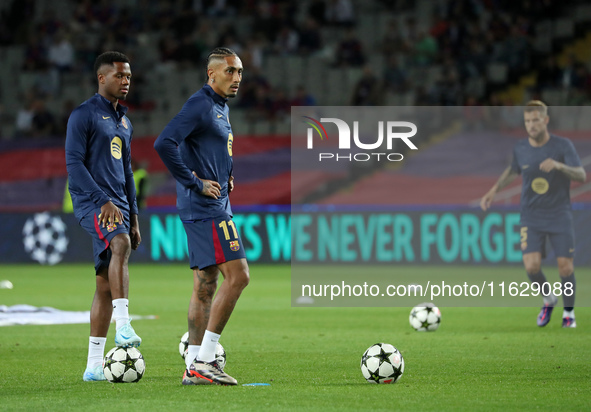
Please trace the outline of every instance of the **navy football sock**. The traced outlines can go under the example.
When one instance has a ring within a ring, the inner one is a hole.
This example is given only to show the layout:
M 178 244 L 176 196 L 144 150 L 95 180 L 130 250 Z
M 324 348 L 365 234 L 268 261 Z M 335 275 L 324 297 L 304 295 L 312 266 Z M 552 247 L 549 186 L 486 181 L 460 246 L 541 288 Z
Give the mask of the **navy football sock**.
M 566 277 L 561 277 L 563 301 L 564 305 L 564 310 L 569 312 L 573 310 L 575 302 L 576 281 L 574 271 L 570 276 Z M 571 284 L 567 286 L 568 282 Z
M 551 304 L 553 298 L 551 294 L 551 288 L 546 284 L 547 280 L 541 269 L 538 272 L 533 274 L 527 273 L 529 279 L 532 285 L 537 285 L 540 291 L 540 295 L 542 295 L 544 299 L 544 303 Z

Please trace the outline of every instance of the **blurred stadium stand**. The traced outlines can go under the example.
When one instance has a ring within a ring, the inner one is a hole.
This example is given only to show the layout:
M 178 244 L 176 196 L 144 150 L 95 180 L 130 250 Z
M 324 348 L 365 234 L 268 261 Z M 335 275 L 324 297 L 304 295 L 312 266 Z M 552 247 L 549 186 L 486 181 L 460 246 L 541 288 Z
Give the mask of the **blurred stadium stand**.
M 346 185 L 378 186 L 385 181 L 405 191 L 404 202 L 420 204 L 428 200 L 420 197 L 445 187 L 439 179 L 455 179 L 441 203 L 471 203 L 500 172 L 496 167 L 484 168 L 477 177 L 468 167 L 446 169 L 454 177 L 442 176 L 442 171 L 425 165 L 438 163 L 432 158 L 461 144 L 463 156 L 471 157 L 468 150 L 481 150 L 482 146 L 466 144 L 472 139 L 459 133 L 454 138 L 433 143 L 426 137 L 419 153 L 408 159 L 400 170 L 376 170 L 357 182 L 350 182 L 346 174 L 300 173 L 297 182 L 290 182 L 290 105 L 381 105 L 398 106 L 425 105 L 508 106 L 522 104 L 532 98 L 542 98 L 549 106 L 586 105 L 591 99 L 591 5 L 587 1 L 451 0 L 341 0 L 225 1 L 101 0 L 0 0 L 0 211 L 60 209 L 66 176 L 63 153 L 65 122 L 72 109 L 97 91 L 91 67 L 95 57 L 104 50 L 117 49 L 131 56 L 134 79 L 128 104 L 134 129 L 133 156 L 150 171 L 149 207 L 174 207 L 174 183 L 151 147 L 155 137 L 205 79 L 204 58 L 215 45 L 235 47 L 245 63 L 245 74 L 239 97 L 231 103 L 231 120 L 235 136 L 236 191 L 232 198 L 233 205 L 289 204 L 290 196 L 328 203 L 348 201 Z M 576 140 L 577 148 L 588 155 L 586 137 Z M 584 130 L 566 125 L 560 130 Z M 578 199 L 587 199 L 584 187 Z

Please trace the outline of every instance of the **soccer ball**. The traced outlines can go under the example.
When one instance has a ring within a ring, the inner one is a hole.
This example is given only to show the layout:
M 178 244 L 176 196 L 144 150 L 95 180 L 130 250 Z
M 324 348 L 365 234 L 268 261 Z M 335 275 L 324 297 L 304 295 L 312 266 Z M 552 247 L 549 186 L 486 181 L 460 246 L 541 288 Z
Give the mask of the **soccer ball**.
M 218 341 L 216 348 L 215 359 L 222 370 L 224 369 L 226 362 L 226 353 L 222 345 Z M 188 352 L 189 340 L 188 342 L 189 336 L 189 332 L 186 332 L 181 338 L 179 345 L 179 352 L 183 359 L 185 359 Z
M 145 362 L 143 357 L 137 348 L 133 347 L 127 348 L 115 347 L 109 351 L 105 357 L 103 367 L 105 377 L 109 382 L 116 383 L 123 383 L 138 382 L 142 377 L 145 371 Z
M 417 331 L 435 331 L 439 327 L 441 320 L 441 311 L 432 303 L 423 303 L 414 307 L 411 311 L 409 318 L 410 325 Z
M 59 216 L 52 216 L 47 212 L 35 214 L 33 217 L 28 218 L 23 227 L 23 242 L 25 250 L 32 259 L 42 264 L 54 265 L 60 262 L 67 249 L 69 241 L 66 235 L 66 225 Z
M 364 377 L 369 383 L 382 383 L 386 384 L 395 383 L 402 375 L 404 371 L 404 360 L 400 352 L 393 345 L 385 343 L 377 343 L 368 348 L 363 355 L 361 359 L 361 370 Z

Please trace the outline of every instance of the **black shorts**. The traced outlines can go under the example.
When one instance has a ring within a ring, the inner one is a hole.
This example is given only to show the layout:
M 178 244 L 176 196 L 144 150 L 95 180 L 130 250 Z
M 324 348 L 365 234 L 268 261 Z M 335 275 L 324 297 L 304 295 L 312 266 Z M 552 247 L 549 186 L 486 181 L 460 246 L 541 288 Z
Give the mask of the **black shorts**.
M 111 251 L 109 247 L 111 241 L 117 234 L 129 234 L 129 227 L 128 222 L 121 223 L 110 224 L 103 228 L 99 223 L 98 217 L 102 211 L 98 208 L 87 215 L 80 221 L 80 225 L 91 235 L 93 243 L 93 247 L 95 270 L 97 272 L 104 267 L 108 267 L 111 259 Z
M 203 269 L 209 266 L 216 265 L 229 261 L 245 258 L 245 253 L 241 239 L 234 223 L 230 218 L 217 218 L 212 220 L 200 221 L 183 221 L 183 223 L 187 236 L 190 265 L 191 269 Z
M 556 257 L 565 257 L 570 258 L 574 257 L 575 248 L 574 227 L 570 225 L 560 232 L 551 232 L 543 231 L 526 226 L 521 226 L 521 248 L 523 254 L 537 252 L 541 253 L 544 258 L 545 256 L 545 243 L 547 238 L 549 240 Z

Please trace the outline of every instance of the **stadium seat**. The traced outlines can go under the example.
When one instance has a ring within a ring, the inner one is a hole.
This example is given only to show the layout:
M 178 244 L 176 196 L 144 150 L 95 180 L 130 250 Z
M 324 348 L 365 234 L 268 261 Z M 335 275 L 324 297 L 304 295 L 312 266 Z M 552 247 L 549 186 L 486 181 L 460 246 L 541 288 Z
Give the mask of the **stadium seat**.
M 500 84 L 501 83 L 505 83 L 507 80 L 508 69 L 506 64 L 502 63 L 493 63 L 488 65 L 487 70 L 487 79 L 492 83 Z
M 565 18 L 561 18 L 554 21 L 553 27 L 553 31 L 554 37 L 559 39 L 566 38 L 573 36 L 574 32 L 574 22 L 570 19 Z

